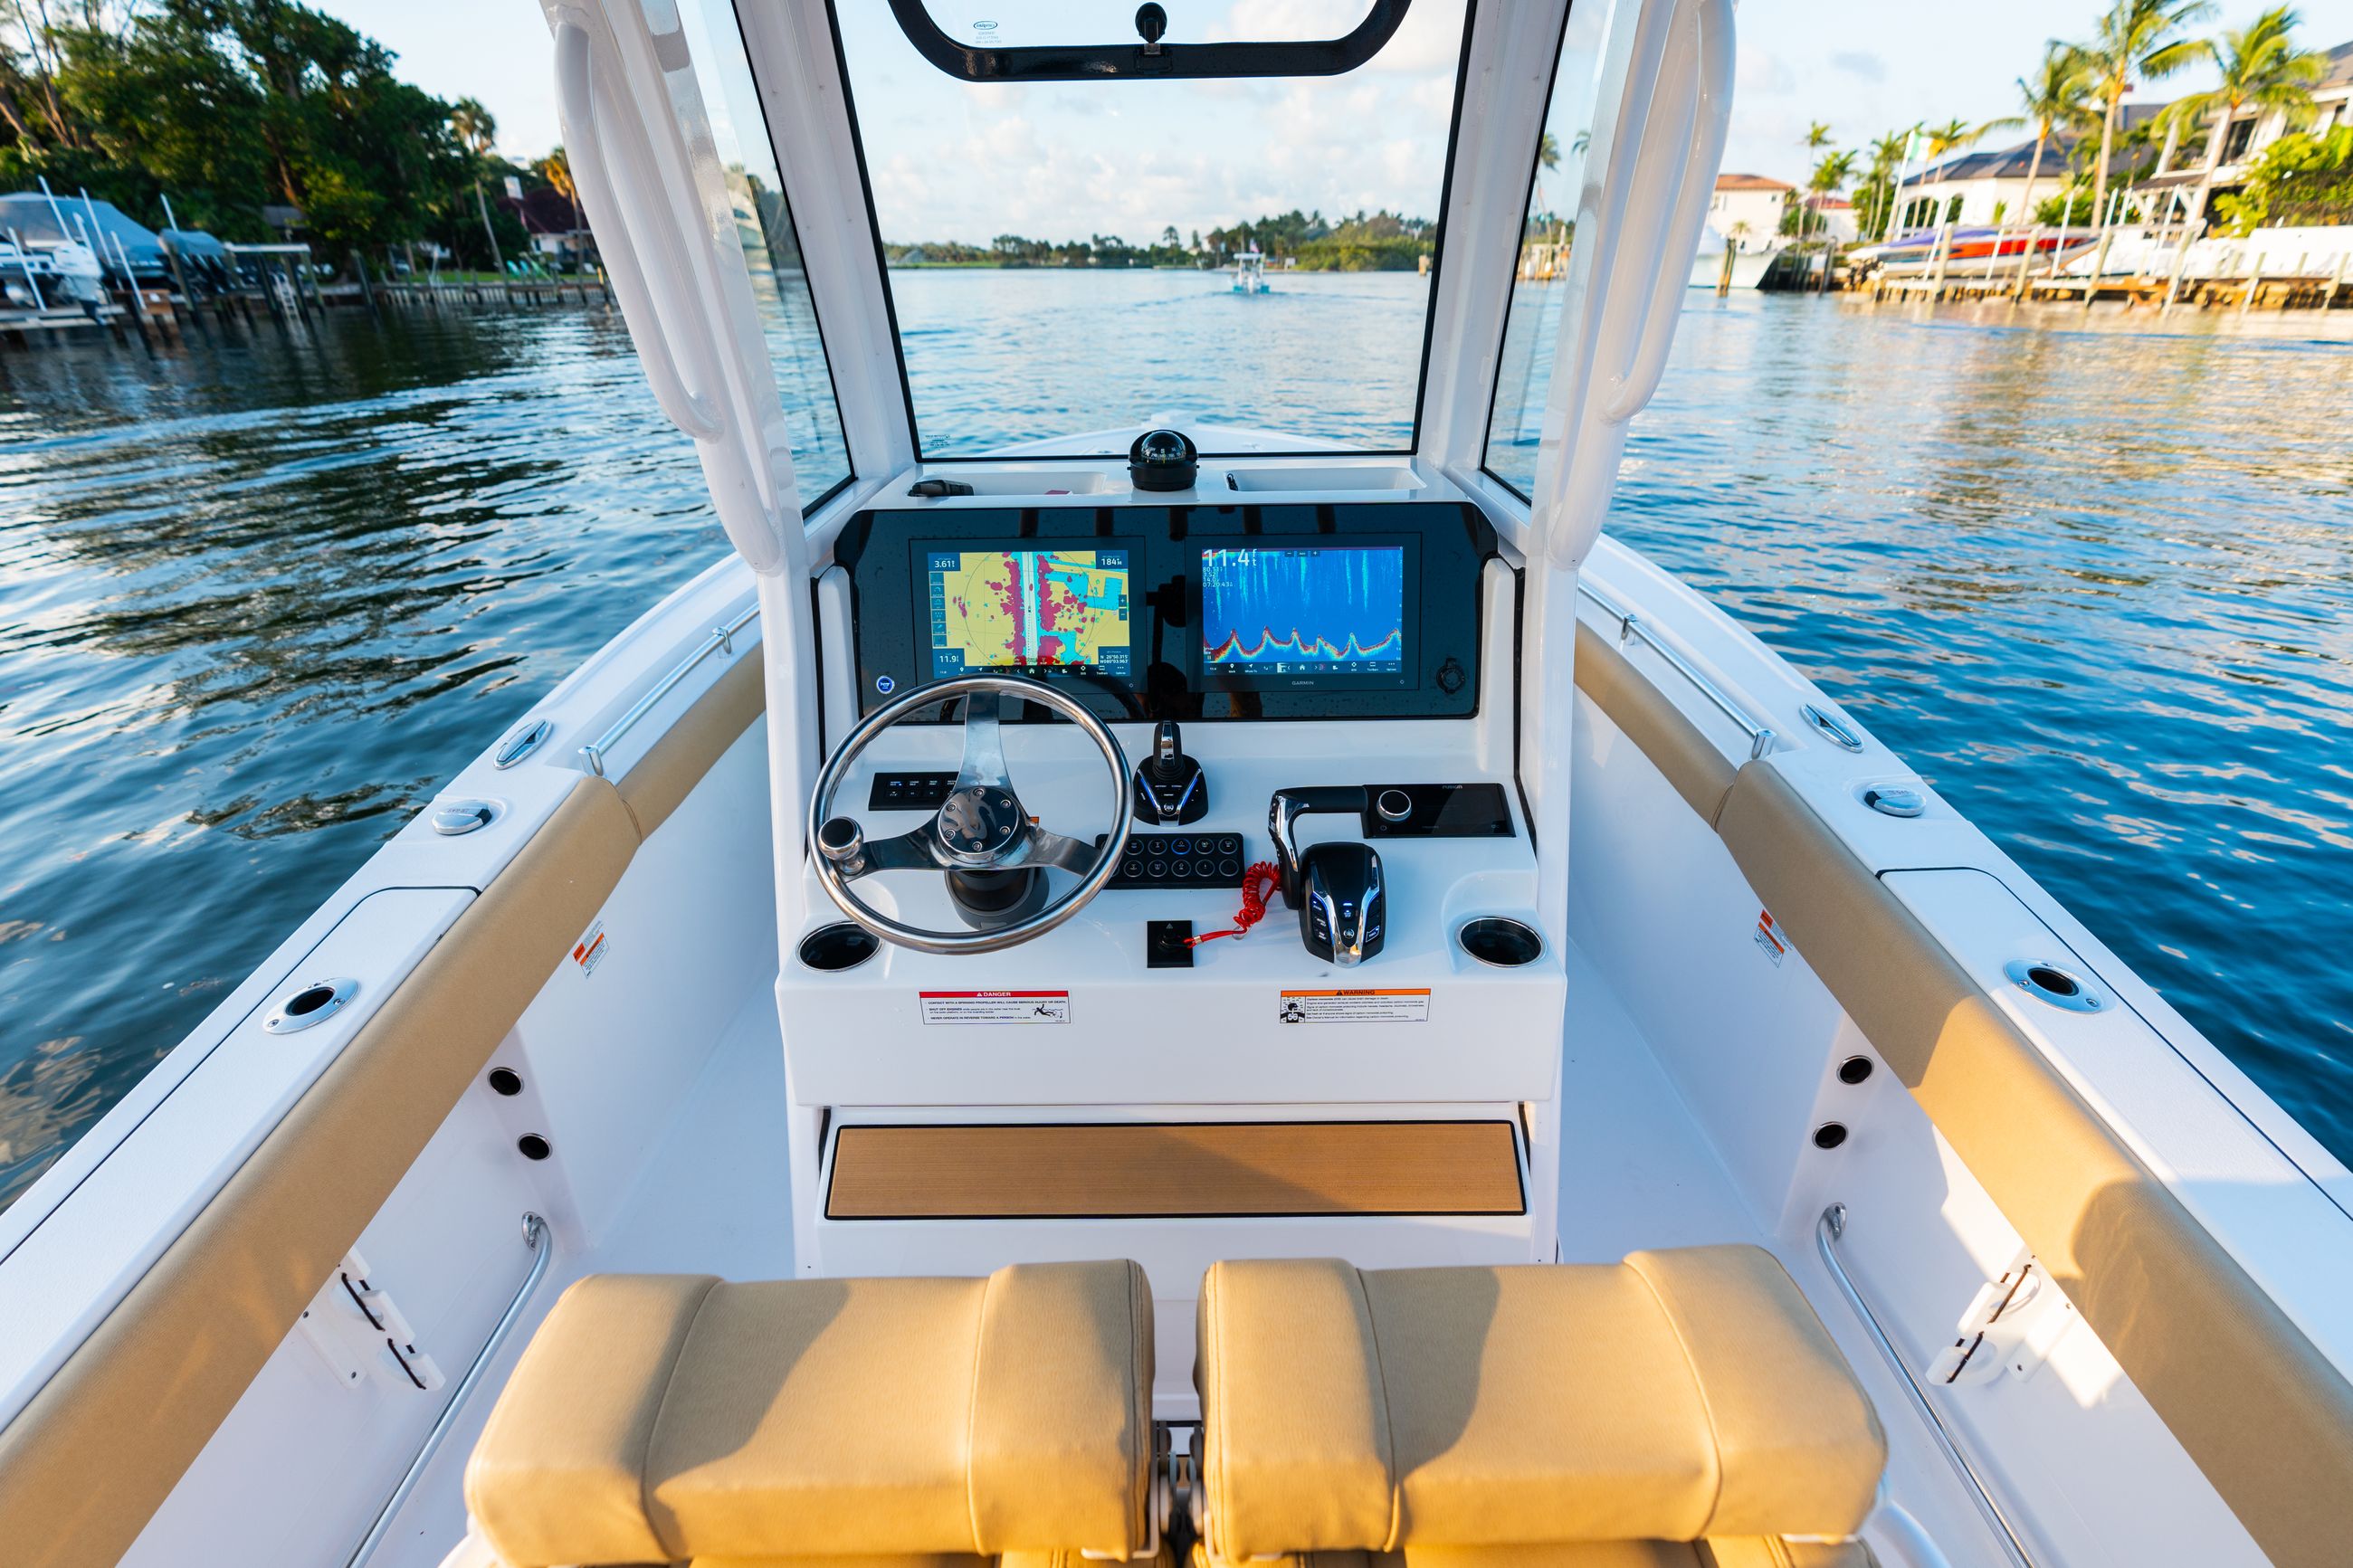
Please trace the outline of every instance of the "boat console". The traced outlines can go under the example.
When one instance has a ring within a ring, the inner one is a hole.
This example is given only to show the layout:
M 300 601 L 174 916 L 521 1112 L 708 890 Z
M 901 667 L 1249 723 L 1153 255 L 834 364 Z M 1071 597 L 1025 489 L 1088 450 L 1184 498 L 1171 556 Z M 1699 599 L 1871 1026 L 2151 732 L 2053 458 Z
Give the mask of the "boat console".
M 851 668 L 828 668 L 828 758 L 812 806 L 803 936 L 780 981 L 793 1095 L 829 1129 L 796 1223 L 807 1268 L 828 1274 L 1094 1255 L 1088 1226 L 1115 1220 L 1130 1255 L 1156 1233 L 1191 1269 L 1187 1226 L 1233 1256 L 1236 1216 L 1261 1216 L 1268 1255 L 1319 1247 L 1394 1264 L 1550 1258 L 1550 1134 L 1566 985 L 1557 941 L 1535 910 L 1535 855 L 1513 771 L 1515 575 L 1469 505 L 1397 504 L 875 510 L 849 522 L 818 593 L 823 647 Z M 941 1232 L 914 1246 L 904 1226 L 929 1221 Z

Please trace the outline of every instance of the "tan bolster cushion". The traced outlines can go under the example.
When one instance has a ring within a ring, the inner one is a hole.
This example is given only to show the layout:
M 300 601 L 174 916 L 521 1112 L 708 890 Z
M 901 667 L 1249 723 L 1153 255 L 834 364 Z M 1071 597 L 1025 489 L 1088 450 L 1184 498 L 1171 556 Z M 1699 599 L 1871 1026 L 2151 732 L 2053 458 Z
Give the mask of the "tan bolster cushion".
M 1196 1375 L 1202 1398 L 1209 1546 L 1226 1561 L 1288 1552 L 1754 1535 L 1850 1535 L 1869 1510 L 1886 1455 L 1883 1435 L 1866 1398 L 1810 1308 L 1770 1255 L 1751 1247 L 1715 1247 L 1634 1254 L 1622 1264 L 1359 1271 L 1339 1261 L 1218 1262 L 1203 1281 Z
M 819 1279 L 730 1285 L 705 1276 L 598 1276 L 566 1291 L 530 1344 L 491 1415 L 466 1473 L 466 1500 L 480 1530 L 512 1568 L 765 1557 L 994 1553 L 1028 1550 L 1130 1553 L 1144 1545 L 1151 1447 L 1152 1333 L 1148 1284 L 1134 1263 L 1012 1266 L 986 1279 Z

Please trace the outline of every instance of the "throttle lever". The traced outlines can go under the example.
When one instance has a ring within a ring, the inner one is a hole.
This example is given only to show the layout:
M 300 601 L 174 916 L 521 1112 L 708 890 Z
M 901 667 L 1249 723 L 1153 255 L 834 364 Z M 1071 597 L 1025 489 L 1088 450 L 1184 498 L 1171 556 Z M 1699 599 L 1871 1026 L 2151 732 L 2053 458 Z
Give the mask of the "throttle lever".
M 1275 791 L 1270 801 L 1268 834 L 1274 848 L 1276 868 L 1286 903 L 1295 910 L 1303 907 L 1301 862 L 1293 830 L 1298 817 L 1311 814 L 1354 814 L 1361 816 L 1368 805 L 1366 788 L 1361 785 L 1301 786 Z

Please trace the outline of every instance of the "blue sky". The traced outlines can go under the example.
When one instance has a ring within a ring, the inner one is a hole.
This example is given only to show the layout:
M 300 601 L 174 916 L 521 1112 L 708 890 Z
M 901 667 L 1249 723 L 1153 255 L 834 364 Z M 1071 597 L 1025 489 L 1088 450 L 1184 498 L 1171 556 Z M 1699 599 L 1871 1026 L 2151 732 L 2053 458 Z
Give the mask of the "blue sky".
M 1434 216 L 1463 0 L 1418 0 L 1405 30 L 1369 68 L 1321 82 L 1116 84 L 977 89 L 951 80 L 914 59 L 877 0 L 846 0 L 840 7 L 883 227 L 892 239 L 949 237 L 981 242 L 1007 229 L 1049 239 L 1113 232 L 1134 241 L 1296 205 L 1333 213 L 1386 206 Z M 1885 130 L 1917 121 L 1986 120 L 2012 110 L 2015 78 L 2031 69 L 2047 37 L 2088 33 L 2096 0 L 1976 0 L 1963 8 L 1905 0 L 1740 0 L 1739 80 L 1725 168 L 1798 180 L 1807 163 L 1799 141 L 1809 120 L 1828 121 L 1841 146 L 1859 146 Z M 312 0 L 396 49 L 403 74 L 438 95 L 480 97 L 498 118 L 503 152 L 537 156 L 560 139 L 553 102 L 551 47 L 538 6 L 526 0 Z M 1361 0 L 1269 0 L 1196 5 L 1169 0 L 1174 37 L 1229 36 L 1240 16 L 1261 32 L 1331 37 L 1361 15 Z M 1068 35 L 1072 17 L 1124 20 L 1125 7 L 1082 0 L 938 0 L 941 19 L 996 18 L 1007 41 Z M 2316 0 L 2303 6 L 2305 41 L 2321 48 L 2353 39 L 2353 0 Z M 1572 131 L 1588 118 L 1569 91 L 1556 95 L 1555 130 Z M 2243 25 L 2260 0 L 2229 0 L 2217 25 Z M 2165 99 L 2203 84 L 2195 72 L 2154 86 L 2149 95 Z M 1573 26 L 1591 29 L 1602 16 L 1599 0 L 1581 0 Z

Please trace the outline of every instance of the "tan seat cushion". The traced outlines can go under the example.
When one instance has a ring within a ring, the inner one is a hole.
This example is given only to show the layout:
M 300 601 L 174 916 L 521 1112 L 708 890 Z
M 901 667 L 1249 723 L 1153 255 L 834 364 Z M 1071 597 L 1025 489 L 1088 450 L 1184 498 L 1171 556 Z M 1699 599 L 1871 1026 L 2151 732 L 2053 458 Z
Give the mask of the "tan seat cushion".
M 722 1559 L 996 1553 L 1029 1550 L 1132 1553 L 1145 1542 L 1151 1448 L 1152 1331 L 1148 1284 L 1134 1263 L 1012 1266 L 985 1279 L 828 1279 L 727 1285 L 707 1276 L 593 1276 L 568 1289 L 532 1342 L 493 1412 L 466 1472 L 466 1496 L 478 1528 L 511 1568 Z
M 1884 1437 L 1869 1403 L 1810 1308 L 1769 1254 L 1746 1246 L 1636 1253 L 1618 1266 L 1478 1268 L 1362 1271 L 1334 1260 L 1216 1263 L 1203 1281 L 1196 1378 L 1201 1394 L 1208 1546 L 1224 1560 L 1305 1552 L 1852 1534 L 1870 1509 L 1885 1458 Z
M 1725 1539 L 1690 1542 L 1654 1541 L 1595 1542 L 1529 1546 L 1442 1547 L 1409 1546 L 1397 1552 L 1339 1551 L 1293 1554 L 1253 1562 L 1250 1568 L 1874 1568 L 1874 1559 L 1860 1542 L 1791 1542 L 1769 1537 Z M 1197 1543 L 1190 1568 L 1229 1568 Z

